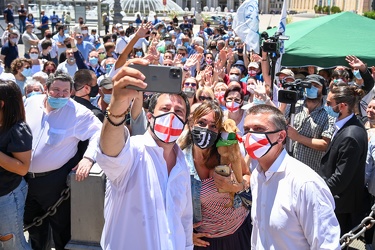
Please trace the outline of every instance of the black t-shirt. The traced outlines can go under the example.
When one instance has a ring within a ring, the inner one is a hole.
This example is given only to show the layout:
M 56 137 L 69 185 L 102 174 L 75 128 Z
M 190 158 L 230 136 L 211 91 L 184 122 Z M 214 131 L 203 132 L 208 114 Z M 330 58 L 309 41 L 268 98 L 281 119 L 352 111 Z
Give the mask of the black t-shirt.
M 1 55 L 5 55 L 5 58 L 4 63 L 5 67 L 10 68 L 12 61 L 18 58 L 18 49 L 17 45 L 12 46 L 8 40 L 3 46 L 1 50 Z
M 28 151 L 32 149 L 32 137 L 31 130 L 28 125 L 24 122 L 17 123 L 9 130 L 0 134 L 0 151 L 5 154 L 11 157 L 13 152 L 23 152 Z M 0 197 L 5 195 L 9 193 L 17 187 L 20 183 L 22 179 L 22 176 L 8 171 L 0 166 Z
M 26 9 L 24 7 L 23 9 L 19 8 L 18 11 L 18 13 L 22 13 L 22 14 L 26 13 Z M 26 16 L 22 15 L 19 15 L 19 19 L 23 21 L 27 20 L 26 19 Z

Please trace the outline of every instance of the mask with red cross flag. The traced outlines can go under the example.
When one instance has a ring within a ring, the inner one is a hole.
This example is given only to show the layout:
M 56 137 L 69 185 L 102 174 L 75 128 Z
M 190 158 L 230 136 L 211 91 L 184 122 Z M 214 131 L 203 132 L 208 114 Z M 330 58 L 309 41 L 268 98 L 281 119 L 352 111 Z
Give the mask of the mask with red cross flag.
M 173 112 L 169 112 L 158 116 L 153 116 L 154 120 L 154 122 L 152 128 L 153 133 L 154 133 L 159 140 L 164 142 L 167 143 L 172 143 L 176 141 L 181 134 L 183 130 L 184 126 L 185 123 L 180 119 L 178 115 Z

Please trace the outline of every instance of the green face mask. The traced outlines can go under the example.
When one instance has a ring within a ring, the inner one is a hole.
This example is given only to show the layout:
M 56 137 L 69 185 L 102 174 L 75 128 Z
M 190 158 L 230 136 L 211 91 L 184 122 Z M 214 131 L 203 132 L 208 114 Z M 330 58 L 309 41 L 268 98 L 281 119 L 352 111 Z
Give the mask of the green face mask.
M 99 54 L 99 59 L 101 60 L 105 59 L 106 55 L 107 54 Z

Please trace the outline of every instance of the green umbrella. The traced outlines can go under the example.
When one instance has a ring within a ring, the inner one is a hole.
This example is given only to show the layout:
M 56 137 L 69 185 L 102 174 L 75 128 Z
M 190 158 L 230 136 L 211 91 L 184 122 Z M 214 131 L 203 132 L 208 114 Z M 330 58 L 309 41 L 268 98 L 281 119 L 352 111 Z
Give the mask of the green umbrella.
M 351 12 L 343 12 L 337 14 L 324 16 L 304 21 L 297 22 L 286 25 L 285 35 L 291 38 L 285 42 L 285 52 L 283 55 L 281 65 L 287 67 L 296 67 L 312 65 L 322 67 L 332 67 L 340 65 L 346 65 L 345 56 L 350 55 L 355 55 L 370 66 L 375 65 L 375 48 L 373 47 L 375 39 L 375 20 L 364 17 Z M 270 36 L 274 35 L 276 29 L 271 29 L 266 31 Z

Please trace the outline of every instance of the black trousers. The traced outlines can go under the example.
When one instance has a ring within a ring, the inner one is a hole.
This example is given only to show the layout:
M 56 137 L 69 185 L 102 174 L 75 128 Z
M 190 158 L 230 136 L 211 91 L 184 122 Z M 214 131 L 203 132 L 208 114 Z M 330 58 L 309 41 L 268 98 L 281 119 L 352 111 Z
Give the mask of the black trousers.
M 61 196 L 61 192 L 68 186 L 66 185 L 67 177 L 71 170 L 79 161 L 78 154 L 74 157 L 58 170 L 46 176 L 34 178 L 25 178 L 29 185 L 28 194 L 26 199 L 24 219 L 24 224 L 27 225 L 33 222 L 34 218 L 44 215 L 49 207 L 56 203 L 56 202 Z M 40 226 L 34 226 L 28 229 L 30 239 L 33 250 L 51 250 L 49 232 L 50 227 L 52 230 L 52 235 L 56 250 L 60 250 L 65 249 L 65 245 L 69 242 L 71 235 L 70 206 L 70 198 L 61 203 L 55 215 L 47 217 Z

